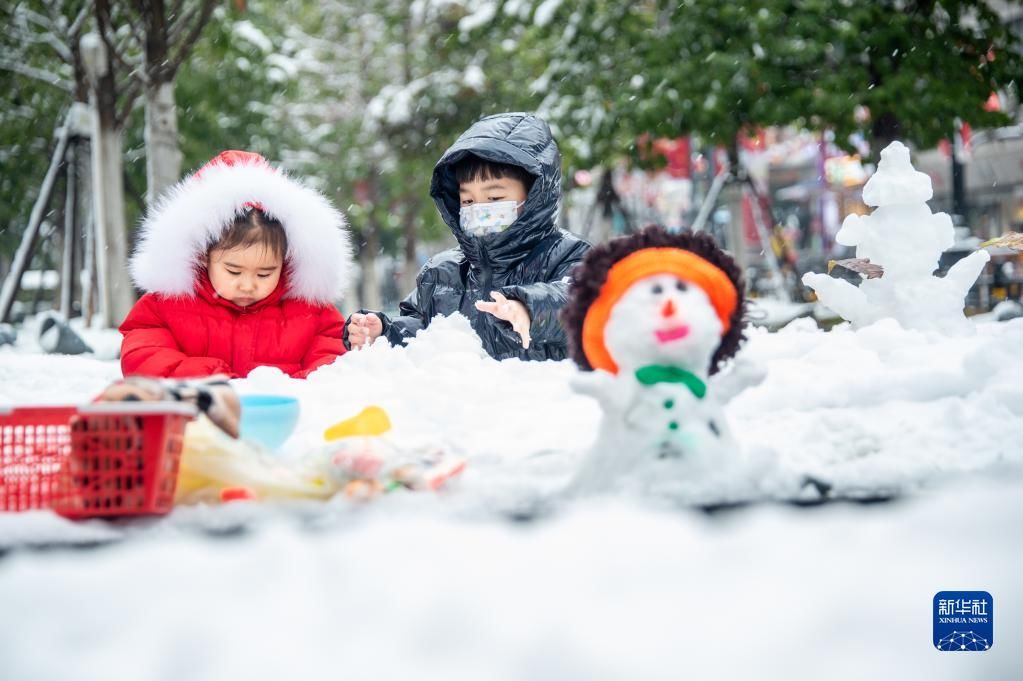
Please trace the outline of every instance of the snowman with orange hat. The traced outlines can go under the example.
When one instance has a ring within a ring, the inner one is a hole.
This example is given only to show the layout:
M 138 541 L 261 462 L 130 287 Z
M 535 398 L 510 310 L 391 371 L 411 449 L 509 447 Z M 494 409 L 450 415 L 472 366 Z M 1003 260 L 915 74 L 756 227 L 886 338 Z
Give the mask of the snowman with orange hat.
M 604 411 L 598 439 L 576 478 L 576 488 L 591 491 L 617 486 L 619 482 L 687 480 L 724 471 L 738 461 L 740 451 L 729 430 L 722 405 L 735 394 L 764 377 L 750 365 L 729 372 L 725 380 L 710 381 L 721 365 L 734 356 L 743 338 L 744 295 L 739 267 L 707 234 L 670 233 L 659 227 L 651 227 L 594 247 L 573 274 L 573 286 L 562 318 L 569 334 L 572 357 L 583 371 L 573 382 L 574 389 L 597 399 Z

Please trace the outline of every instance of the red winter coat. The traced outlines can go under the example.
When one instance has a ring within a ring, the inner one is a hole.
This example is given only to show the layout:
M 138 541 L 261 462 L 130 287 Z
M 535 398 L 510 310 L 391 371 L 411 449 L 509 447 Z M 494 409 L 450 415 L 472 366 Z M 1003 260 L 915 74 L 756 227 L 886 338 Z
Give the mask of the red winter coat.
M 276 367 L 293 377 L 303 378 L 319 367 L 331 363 L 345 351 L 342 340 L 344 319 L 332 305 L 311 303 L 284 296 L 288 289 L 286 272 L 273 294 L 245 309 L 218 297 L 204 271 L 195 282 L 195 296 L 186 297 L 152 293 L 145 294 L 132 309 L 120 327 L 123 337 L 121 363 L 123 374 L 165 377 L 197 377 L 219 374 L 243 378 L 258 366 Z

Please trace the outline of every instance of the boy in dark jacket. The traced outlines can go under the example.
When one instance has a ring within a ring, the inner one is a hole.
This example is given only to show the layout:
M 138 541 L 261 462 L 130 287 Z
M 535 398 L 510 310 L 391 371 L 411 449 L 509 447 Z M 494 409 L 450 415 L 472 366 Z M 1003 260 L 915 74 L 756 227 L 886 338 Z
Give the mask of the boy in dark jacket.
M 362 310 L 351 315 L 345 328 L 345 344 L 356 348 L 383 335 L 393 344 L 401 344 L 427 326 L 433 317 L 458 312 L 467 317 L 489 354 L 496 359 L 560 360 L 567 356 L 566 336 L 557 316 L 567 298 L 570 271 L 583 257 L 590 245 L 555 226 L 561 198 L 560 154 L 546 122 L 525 112 L 493 115 L 474 123 L 445 153 L 435 167 L 430 193 L 459 246 L 431 257 L 418 276 L 416 289 L 399 305 L 399 316 L 392 319 L 379 312 Z

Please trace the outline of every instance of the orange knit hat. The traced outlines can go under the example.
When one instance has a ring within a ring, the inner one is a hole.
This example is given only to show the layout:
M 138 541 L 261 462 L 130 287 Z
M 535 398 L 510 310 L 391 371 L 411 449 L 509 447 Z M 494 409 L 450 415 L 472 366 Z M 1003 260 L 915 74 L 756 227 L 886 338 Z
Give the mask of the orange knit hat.
M 687 250 L 667 247 L 655 247 L 638 250 L 623 258 L 611 267 L 598 296 L 587 311 L 582 330 L 582 346 L 588 362 L 595 369 L 602 369 L 615 374 L 619 369 L 604 343 L 604 331 L 613 307 L 631 286 L 640 279 L 661 274 L 670 274 L 700 287 L 706 293 L 722 324 L 722 336 L 731 328 L 731 317 L 737 306 L 738 292 L 726 273 L 705 259 Z

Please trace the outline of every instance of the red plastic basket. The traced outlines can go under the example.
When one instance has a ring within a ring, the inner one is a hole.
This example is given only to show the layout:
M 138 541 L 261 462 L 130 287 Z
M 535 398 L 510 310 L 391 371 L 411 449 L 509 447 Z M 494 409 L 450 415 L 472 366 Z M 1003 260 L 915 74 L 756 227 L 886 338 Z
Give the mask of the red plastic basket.
M 20 511 L 36 509 L 52 509 L 65 516 L 75 518 L 165 514 L 172 508 L 185 425 L 196 415 L 193 406 L 176 403 L 105 403 L 80 407 L 23 407 L 0 411 L 0 511 Z

